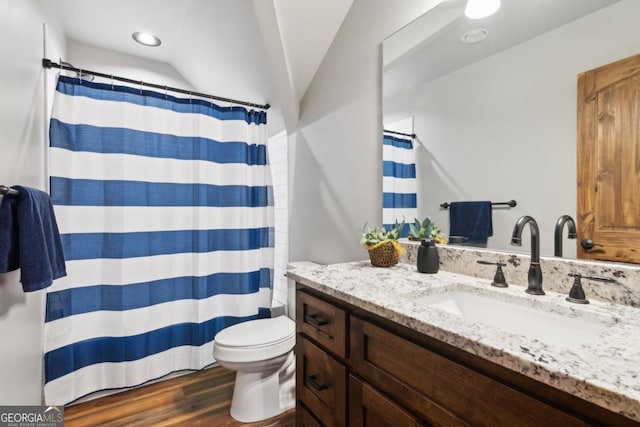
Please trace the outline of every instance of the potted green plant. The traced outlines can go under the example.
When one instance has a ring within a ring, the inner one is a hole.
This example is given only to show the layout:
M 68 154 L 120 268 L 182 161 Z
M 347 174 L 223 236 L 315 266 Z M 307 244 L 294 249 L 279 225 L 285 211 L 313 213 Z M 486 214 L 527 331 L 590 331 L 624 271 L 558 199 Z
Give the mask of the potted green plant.
M 411 240 L 420 240 L 429 239 L 441 244 L 446 243 L 446 242 L 442 236 L 440 228 L 434 224 L 432 220 L 428 216 L 422 221 L 418 220 L 420 219 L 415 218 L 413 223 L 409 224 L 409 229 L 408 238 Z
M 404 253 L 404 249 L 397 243 L 405 223 L 399 223 L 396 221 L 394 227 L 389 230 L 379 227 L 367 227 L 366 222 L 361 231 L 361 244 L 367 249 L 372 265 L 382 267 L 389 267 L 398 263 L 400 254 Z

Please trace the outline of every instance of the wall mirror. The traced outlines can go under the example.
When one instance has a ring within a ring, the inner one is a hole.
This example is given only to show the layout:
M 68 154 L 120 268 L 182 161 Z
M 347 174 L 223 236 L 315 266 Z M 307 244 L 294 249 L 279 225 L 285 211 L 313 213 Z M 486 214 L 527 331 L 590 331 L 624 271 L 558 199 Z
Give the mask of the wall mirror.
M 493 210 L 493 234 L 486 245 L 488 249 L 529 253 L 529 231 L 525 230 L 522 247 L 510 246 L 510 238 L 515 223 L 521 215 L 532 215 L 540 227 L 541 255 L 553 256 L 554 225 L 562 214 L 576 216 L 576 167 L 577 77 L 580 73 L 640 52 L 640 3 L 636 0 L 503 0 L 501 8 L 492 16 L 475 21 L 464 16 L 465 0 L 447 0 L 384 41 L 383 48 L 383 123 L 386 127 L 412 117 L 416 162 L 418 215 L 431 217 L 448 236 L 449 213 L 439 205 L 454 201 L 490 200 L 494 202 L 518 201 L 514 208 L 496 206 Z M 576 257 L 576 240 L 568 240 L 564 231 L 564 257 Z

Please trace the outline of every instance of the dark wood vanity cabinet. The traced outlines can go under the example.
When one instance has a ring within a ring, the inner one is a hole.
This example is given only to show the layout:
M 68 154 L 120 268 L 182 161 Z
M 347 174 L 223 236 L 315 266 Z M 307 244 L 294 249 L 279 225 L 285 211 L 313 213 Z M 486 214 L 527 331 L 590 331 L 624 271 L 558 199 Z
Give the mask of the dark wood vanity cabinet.
M 350 374 L 349 381 L 349 426 L 365 427 L 380 426 L 396 427 L 401 426 L 422 426 L 426 425 L 415 416 L 378 391 L 370 385 L 358 379 L 358 378 Z
M 298 284 L 296 295 L 297 356 L 297 426 L 444 426 L 508 426 L 639 426 L 634 421 L 429 337 Z
M 396 402 L 412 409 L 430 425 L 445 426 L 479 425 L 494 426 L 544 426 L 548 425 L 569 426 L 586 426 L 587 424 L 568 414 L 464 366 L 460 365 L 425 348 L 356 317 L 351 317 L 351 365 L 354 373 L 373 383 L 383 392 L 395 397 Z
M 296 391 L 298 403 L 298 410 L 296 418 L 298 426 L 314 425 L 313 422 L 329 427 L 341 427 L 347 425 L 347 370 L 345 361 L 347 346 L 347 321 L 346 312 L 336 306 L 304 292 L 296 292 L 296 326 L 297 330 L 296 349 Z M 304 408 L 308 409 L 308 413 L 300 412 Z

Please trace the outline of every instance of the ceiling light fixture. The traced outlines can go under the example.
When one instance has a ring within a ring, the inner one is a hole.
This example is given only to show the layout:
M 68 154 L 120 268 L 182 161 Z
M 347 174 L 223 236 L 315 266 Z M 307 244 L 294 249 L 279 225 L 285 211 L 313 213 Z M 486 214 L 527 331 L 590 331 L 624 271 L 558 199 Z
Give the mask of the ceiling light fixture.
M 487 38 L 488 34 L 488 30 L 479 28 L 477 29 L 473 29 L 465 33 L 461 38 L 461 42 L 468 44 L 474 44 L 482 41 Z
M 473 19 L 481 19 L 489 16 L 496 12 L 500 7 L 501 3 L 500 0 L 468 0 L 465 9 L 465 14 L 468 18 Z
M 131 37 L 137 42 L 146 46 L 155 47 L 161 45 L 161 40 L 156 36 L 150 33 L 144 32 L 134 32 Z

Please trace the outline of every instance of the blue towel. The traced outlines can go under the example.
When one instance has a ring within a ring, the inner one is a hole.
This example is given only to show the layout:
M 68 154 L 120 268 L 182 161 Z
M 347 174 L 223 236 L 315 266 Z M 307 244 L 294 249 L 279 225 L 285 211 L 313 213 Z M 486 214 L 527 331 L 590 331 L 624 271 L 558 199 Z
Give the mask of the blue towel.
M 48 194 L 39 190 L 27 187 L 13 186 L 21 193 L 16 196 L 5 196 L 6 199 L 13 198 L 17 199 L 16 206 L 12 220 L 12 229 L 17 228 L 19 261 L 22 287 L 25 292 L 35 291 L 50 286 L 55 279 L 66 276 L 66 270 L 62 246 L 52 204 Z M 9 248 L 9 253 L 13 252 L 16 248 Z M 6 238 L 5 234 L 0 236 Z
M 17 207 L 17 198 L 13 196 L 4 195 L 0 204 L 0 273 L 10 272 L 19 268 L 19 252 L 18 229 L 16 222 L 15 224 Z
M 492 220 L 492 206 L 490 201 L 475 201 L 471 202 L 452 202 L 450 205 L 450 236 L 463 236 L 468 238 L 467 242 L 471 243 L 486 244 L 489 236 L 493 235 Z

